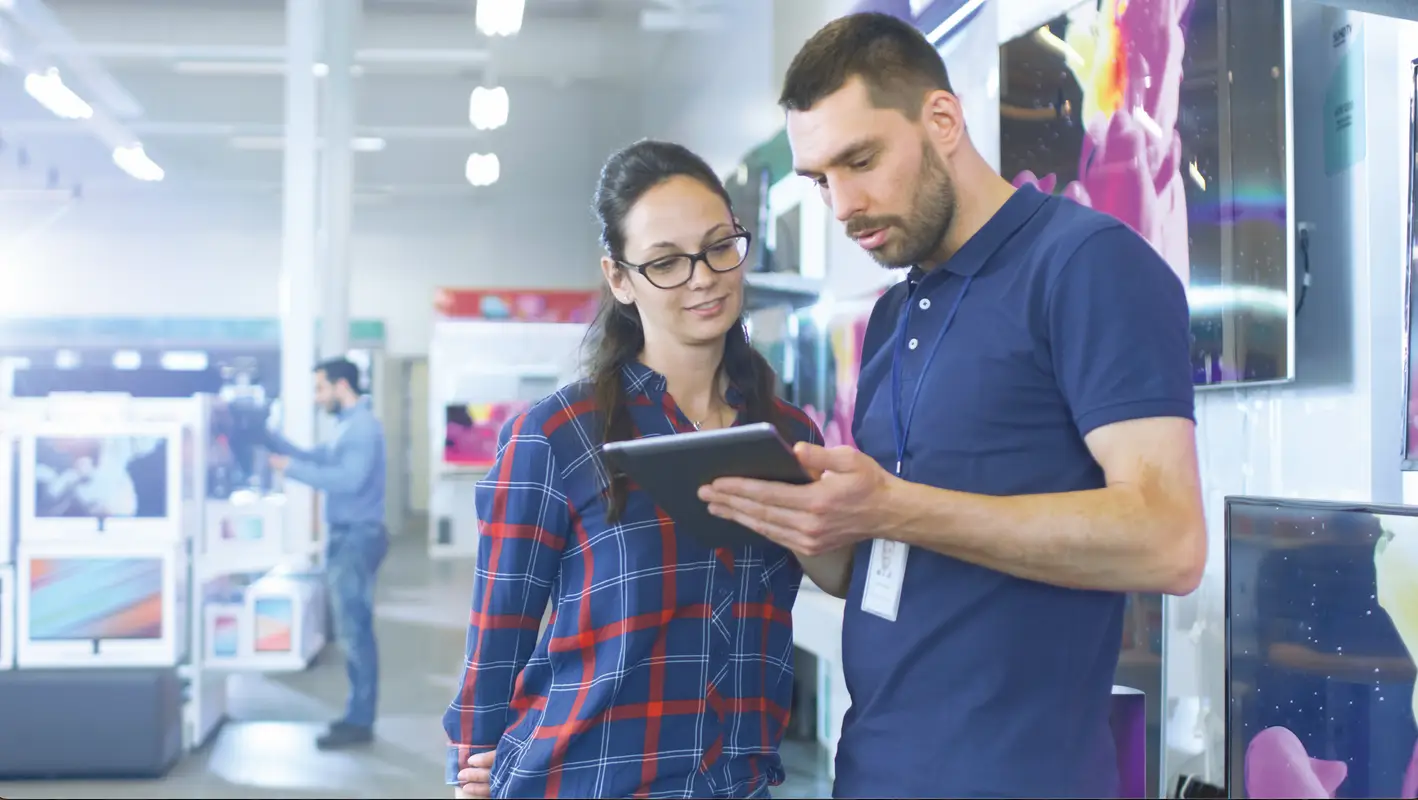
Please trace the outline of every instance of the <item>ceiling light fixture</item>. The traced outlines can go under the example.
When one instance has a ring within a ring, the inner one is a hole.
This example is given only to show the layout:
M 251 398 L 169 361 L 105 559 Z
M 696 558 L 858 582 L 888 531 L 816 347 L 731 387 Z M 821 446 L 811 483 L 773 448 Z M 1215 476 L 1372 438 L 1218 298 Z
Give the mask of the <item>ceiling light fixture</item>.
M 519 32 L 522 24 L 525 5 L 525 0 L 477 0 L 475 23 L 478 30 L 486 36 L 511 36 Z
M 466 164 L 465 173 L 466 178 L 470 184 L 476 187 L 485 187 L 496 183 L 500 177 L 500 163 L 497 154 L 475 154 L 469 156 Z
M 31 73 L 26 76 L 24 83 L 25 91 L 35 100 L 58 117 L 65 119 L 90 119 L 93 115 L 93 108 L 64 84 L 57 70 L 50 69 L 44 73 Z
M 162 181 L 165 176 L 164 171 L 150 158 L 146 154 L 141 144 L 134 144 L 129 146 L 115 148 L 112 155 L 114 163 L 127 174 L 138 180 L 153 182 Z
M 474 89 L 471 94 L 469 108 L 469 118 L 472 125 L 479 130 L 492 130 L 505 126 L 509 117 L 509 95 L 504 87 L 480 87 Z

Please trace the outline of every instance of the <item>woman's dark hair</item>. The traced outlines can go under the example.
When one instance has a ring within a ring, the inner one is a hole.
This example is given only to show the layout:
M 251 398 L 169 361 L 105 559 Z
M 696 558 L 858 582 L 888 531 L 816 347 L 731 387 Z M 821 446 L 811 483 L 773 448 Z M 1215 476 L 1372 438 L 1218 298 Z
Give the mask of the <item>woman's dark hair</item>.
M 600 241 L 607 254 L 617 261 L 625 261 L 624 221 L 633 207 L 649 190 L 677 175 L 698 181 L 721 198 L 732 214 L 732 203 L 721 181 L 702 159 L 681 145 L 644 139 L 611 155 L 602 168 L 593 203 L 601 228 Z M 634 432 L 622 381 L 622 368 L 638 359 L 646 341 L 638 312 L 631 306 L 620 303 L 606 287 L 596 321 L 587 335 L 590 347 L 589 372 L 596 407 L 602 421 L 602 443 L 633 439 Z M 726 332 L 724 357 L 719 369 L 743 396 L 745 414 L 749 422 L 771 422 L 787 437 L 791 435 L 775 404 L 776 374 L 764 358 L 750 345 L 746 328 L 741 321 Z M 607 496 L 607 519 L 613 522 L 619 519 L 625 507 L 628 477 L 611 470 Z

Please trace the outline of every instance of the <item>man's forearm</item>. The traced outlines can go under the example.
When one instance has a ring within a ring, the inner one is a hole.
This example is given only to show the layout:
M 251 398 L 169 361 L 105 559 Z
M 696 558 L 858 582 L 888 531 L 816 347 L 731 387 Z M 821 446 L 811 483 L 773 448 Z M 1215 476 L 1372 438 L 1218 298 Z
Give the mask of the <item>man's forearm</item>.
M 853 547 L 847 546 L 816 556 L 797 555 L 804 571 L 820 589 L 832 596 L 845 599 L 849 589 L 853 565 Z
M 1019 577 L 1070 588 L 1187 594 L 1200 579 L 1199 565 L 1204 559 L 1205 537 L 1194 535 L 1202 523 L 1193 512 L 1129 486 L 1065 493 L 1000 497 L 956 492 L 903 481 L 895 483 L 887 510 L 886 537 Z M 1200 542 L 1201 554 L 1193 552 Z

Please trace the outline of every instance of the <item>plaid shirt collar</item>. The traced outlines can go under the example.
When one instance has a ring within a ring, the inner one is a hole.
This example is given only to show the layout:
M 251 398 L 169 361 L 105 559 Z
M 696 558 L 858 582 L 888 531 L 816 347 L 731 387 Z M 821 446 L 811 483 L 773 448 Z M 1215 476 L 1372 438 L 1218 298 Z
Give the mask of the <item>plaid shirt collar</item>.
M 623 385 L 630 401 L 635 401 L 642 398 L 657 404 L 663 402 L 667 391 L 667 378 L 638 361 L 632 361 L 622 367 L 622 375 Z M 731 382 L 726 393 L 726 400 L 732 408 L 742 410 L 745 400 L 742 392 Z

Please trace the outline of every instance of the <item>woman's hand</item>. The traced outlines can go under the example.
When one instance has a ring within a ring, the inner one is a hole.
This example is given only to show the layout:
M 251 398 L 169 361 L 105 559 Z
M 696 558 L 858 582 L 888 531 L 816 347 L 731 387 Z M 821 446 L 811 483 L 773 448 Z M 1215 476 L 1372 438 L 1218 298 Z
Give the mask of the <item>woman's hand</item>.
M 483 753 L 473 754 L 468 760 L 468 766 L 460 771 L 457 776 L 459 783 L 455 791 L 455 798 L 490 798 L 490 773 L 495 757 L 495 751 L 488 751 Z

